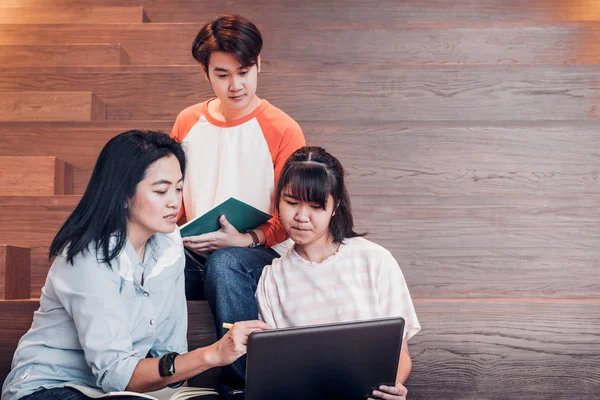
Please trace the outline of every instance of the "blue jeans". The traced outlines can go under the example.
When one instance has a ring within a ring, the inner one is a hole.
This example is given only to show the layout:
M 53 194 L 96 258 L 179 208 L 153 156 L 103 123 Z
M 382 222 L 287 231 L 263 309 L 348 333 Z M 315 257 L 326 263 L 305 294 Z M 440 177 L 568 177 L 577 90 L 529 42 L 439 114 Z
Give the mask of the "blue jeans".
M 91 399 L 91 398 L 74 389 L 70 388 L 56 388 L 52 389 L 43 389 L 33 393 L 20 399 L 21 400 L 87 400 Z M 116 399 L 123 400 L 139 400 L 139 397 L 125 396 L 121 396 Z
M 258 310 L 255 298 L 256 287 L 264 266 L 271 264 L 273 259 L 279 257 L 278 253 L 273 250 L 262 247 L 251 248 L 237 247 L 228 247 L 213 252 L 208 258 L 203 272 L 199 269 L 186 268 L 185 281 L 195 282 L 196 286 L 202 277 L 204 281 L 204 293 L 212 310 L 218 339 L 222 338 L 227 331 L 222 327 L 223 322 L 233 323 L 241 321 L 258 319 Z M 222 382 L 229 387 L 234 388 L 244 387 L 245 375 L 246 357 L 244 356 L 230 365 L 222 369 Z M 197 293 L 189 294 L 197 296 Z

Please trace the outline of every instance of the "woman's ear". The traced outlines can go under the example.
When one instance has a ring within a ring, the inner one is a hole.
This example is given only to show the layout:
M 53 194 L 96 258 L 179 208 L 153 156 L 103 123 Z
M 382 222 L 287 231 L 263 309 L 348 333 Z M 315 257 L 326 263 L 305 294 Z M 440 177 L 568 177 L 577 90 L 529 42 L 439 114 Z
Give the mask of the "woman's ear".
M 261 61 L 260 54 L 257 58 L 257 72 L 260 73 L 260 69 Z

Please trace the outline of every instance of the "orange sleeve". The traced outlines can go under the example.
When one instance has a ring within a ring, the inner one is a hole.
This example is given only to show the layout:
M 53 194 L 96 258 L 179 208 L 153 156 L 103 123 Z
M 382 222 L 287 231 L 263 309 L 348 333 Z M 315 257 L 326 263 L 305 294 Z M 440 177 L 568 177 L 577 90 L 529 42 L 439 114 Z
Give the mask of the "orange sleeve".
M 203 111 L 206 106 L 206 102 L 205 102 L 187 108 L 180 113 L 177 117 L 174 125 L 169 136 L 177 141 L 177 142 L 182 143 L 184 139 L 194 125 L 195 125 L 202 115 Z M 178 215 L 178 222 L 185 213 L 185 206 L 182 198 L 182 203 Z
M 281 111 L 273 107 L 275 111 L 279 113 L 275 118 L 270 118 L 268 113 L 263 117 L 262 115 L 257 118 L 262 128 L 270 150 L 274 166 L 275 191 L 282 170 L 285 163 L 289 156 L 298 149 L 306 145 L 305 139 L 301 128 L 293 119 L 285 114 Z M 288 237 L 280 221 L 275 205 L 273 204 L 274 213 L 272 218 L 264 224 L 258 227 L 265 235 L 266 239 L 265 247 L 271 247 L 278 243 L 285 241 Z M 272 199 L 275 197 L 273 192 Z

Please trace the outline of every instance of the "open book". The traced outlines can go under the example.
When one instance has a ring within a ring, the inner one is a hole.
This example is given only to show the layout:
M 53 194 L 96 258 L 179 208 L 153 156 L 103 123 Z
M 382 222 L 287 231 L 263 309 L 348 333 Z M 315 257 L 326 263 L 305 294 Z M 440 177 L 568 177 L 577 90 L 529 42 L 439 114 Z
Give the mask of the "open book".
M 220 229 L 219 217 L 224 214 L 227 219 L 238 231 L 243 232 L 257 227 L 268 221 L 272 216 L 246 203 L 234 198 L 230 198 L 216 206 L 204 214 L 188 222 L 180 227 L 181 237 L 194 236 L 216 231 Z
M 112 392 L 106 393 L 99 389 L 81 385 L 67 383 L 64 386 L 75 389 L 87 396 L 94 399 L 107 398 L 113 398 L 123 396 L 130 396 L 142 399 L 155 400 L 182 400 L 205 396 L 213 396 L 213 398 L 218 398 L 218 393 L 212 389 L 188 387 L 182 387 L 174 389 L 167 388 L 157 391 L 145 393 L 130 392 L 126 391 L 118 392 Z

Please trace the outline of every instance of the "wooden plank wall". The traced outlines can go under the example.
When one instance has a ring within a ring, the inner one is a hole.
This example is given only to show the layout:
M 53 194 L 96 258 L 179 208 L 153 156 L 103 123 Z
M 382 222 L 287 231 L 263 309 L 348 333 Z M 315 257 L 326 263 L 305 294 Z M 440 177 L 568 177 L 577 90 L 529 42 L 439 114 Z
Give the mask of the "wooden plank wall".
M 532 0 L 520 2 L 501 0 L 335 0 L 331 1 L 241 0 L 226 2 L 179 0 L 4 0 L 2 6 L 14 8 L 0 19 L 0 96 L 7 104 L 0 114 L 0 157 L 56 157 L 74 167 L 73 196 L 10 196 L 0 197 L 0 244 L 31 248 L 31 295 L 38 297 L 49 265 L 46 256 L 49 241 L 83 192 L 99 150 L 110 137 L 131 127 L 169 130 L 178 112 L 212 93 L 190 53 L 191 43 L 201 24 L 220 12 L 238 12 L 248 17 L 262 29 L 265 39 L 258 93 L 293 116 L 302 125 L 309 143 L 326 147 L 346 165 L 358 231 L 391 250 L 403 269 L 424 329 L 410 341 L 415 366 L 408 383 L 410 399 L 598 399 L 600 391 L 600 171 L 600 49 L 600 3 L 595 0 Z M 30 93 L 43 93 L 65 106 L 64 117 L 46 123 L 30 113 L 17 120 L 10 107 L 27 110 Z M 72 93 L 92 93 L 86 111 L 101 103 L 104 112 L 83 120 L 70 117 Z M 30 307 L 10 305 L 10 313 L 29 312 Z M 74 18 L 88 7 L 89 17 Z M 31 17 L 37 7 L 43 19 Z M 195 312 L 206 313 L 201 303 Z

